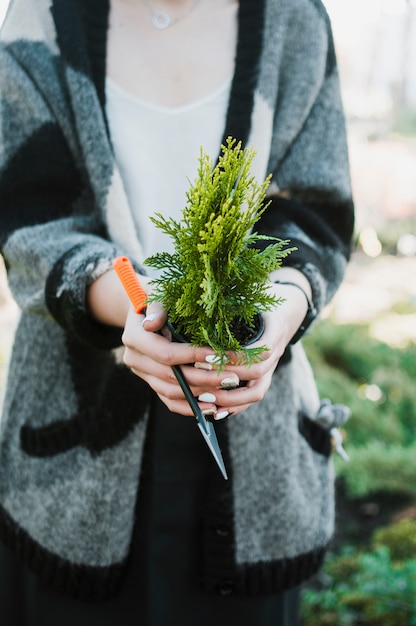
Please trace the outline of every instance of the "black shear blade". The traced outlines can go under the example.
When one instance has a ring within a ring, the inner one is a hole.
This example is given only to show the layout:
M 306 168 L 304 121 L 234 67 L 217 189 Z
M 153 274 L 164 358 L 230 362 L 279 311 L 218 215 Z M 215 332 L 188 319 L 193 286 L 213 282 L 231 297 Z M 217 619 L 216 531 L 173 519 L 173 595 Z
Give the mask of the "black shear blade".
M 212 454 L 224 478 L 228 479 L 227 473 L 214 428 L 213 424 L 207 421 L 202 413 L 198 404 L 191 392 L 188 384 L 179 366 L 173 365 L 172 369 L 178 381 L 193 412 L 200 430 L 206 443 Z
M 211 452 L 214 457 L 223 476 L 227 481 L 228 477 L 225 466 L 219 446 L 214 427 L 212 423 L 207 421 L 201 413 L 201 417 L 203 422 L 202 424 L 201 421 L 197 416 L 197 423 L 200 430 Z

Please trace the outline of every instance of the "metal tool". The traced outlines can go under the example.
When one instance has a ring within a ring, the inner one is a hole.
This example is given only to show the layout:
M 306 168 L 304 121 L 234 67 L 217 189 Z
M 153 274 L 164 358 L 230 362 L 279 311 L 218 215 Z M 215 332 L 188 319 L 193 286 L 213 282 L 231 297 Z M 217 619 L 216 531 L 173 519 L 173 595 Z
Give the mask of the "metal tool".
M 206 419 L 193 395 L 187 382 L 179 365 L 171 366 L 176 378 L 195 417 L 199 429 L 219 468 L 224 478 L 228 479 L 227 473 L 214 428 L 213 424 Z M 115 259 L 113 266 L 137 313 L 142 313 L 146 310 L 147 296 L 132 265 L 130 260 L 124 256 L 120 256 Z

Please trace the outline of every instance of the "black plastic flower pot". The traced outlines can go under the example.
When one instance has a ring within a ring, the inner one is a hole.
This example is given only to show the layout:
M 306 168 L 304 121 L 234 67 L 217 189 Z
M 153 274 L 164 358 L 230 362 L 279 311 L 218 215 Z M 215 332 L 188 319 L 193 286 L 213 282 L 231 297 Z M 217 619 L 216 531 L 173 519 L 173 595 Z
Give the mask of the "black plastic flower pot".
M 237 320 L 232 324 L 231 329 L 233 334 L 238 340 L 243 347 L 245 347 L 254 343 L 260 339 L 264 331 L 264 319 L 260 314 L 256 314 L 254 319 L 255 323 L 252 327 L 240 320 Z M 166 325 L 172 337 L 172 341 L 183 343 L 190 343 L 190 339 L 178 332 L 175 328 L 172 323 L 168 321 Z
M 237 321 L 233 326 L 232 330 L 242 347 L 246 347 L 254 343 L 260 339 L 263 334 L 265 326 L 263 316 L 259 314 L 256 314 L 254 319 L 255 323 L 252 327 L 243 322 Z M 181 343 L 189 343 L 190 339 L 183 335 L 177 332 L 172 323 L 168 321 L 166 325 L 173 341 Z M 247 382 L 241 381 L 239 386 L 245 386 Z

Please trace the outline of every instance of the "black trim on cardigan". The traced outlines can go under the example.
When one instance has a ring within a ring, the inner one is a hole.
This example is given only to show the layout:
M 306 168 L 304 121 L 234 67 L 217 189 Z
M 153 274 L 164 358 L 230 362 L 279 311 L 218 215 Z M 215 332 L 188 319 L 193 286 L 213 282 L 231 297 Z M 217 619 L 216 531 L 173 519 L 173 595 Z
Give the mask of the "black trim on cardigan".
M 97 567 L 73 564 L 43 548 L 9 516 L 7 512 L 0 505 L 0 539 L 8 548 L 12 549 L 17 558 L 29 568 L 42 582 L 71 597 L 86 601 L 103 601 L 117 593 L 123 580 L 127 559 L 108 567 Z M 206 554 L 217 560 L 217 567 L 211 567 L 205 582 L 205 591 L 224 596 L 232 594 L 259 595 L 270 593 L 278 593 L 299 585 L 318 571 L 322 564 L 327 547 L 291 558 L 249 565 L 235 566 L 231 559 L 224 567 L 217 558 L 222 547 L 229 548 L 229 527 L 218 525 L 204 533 Z
M 88 249 L 88 244 L 81 244 L 73 247 L 60 257 L 51 270 L 47 279 L 45 289 L 45 297 L 47 306 L 53 317 L 63 328 L 70 328 L 78 340 L 88 338 L 88 342 L 97 349 L 106 350 L 115 348 L 122 345 L 122 328 L 107 326 L 96 321 L 84 310 L 80 310 L 71 300 L 71 292 L 61 289 L 62 277 L 65 272 L 65 265 L 70 262 L 71 256 L 78 254 L 84 246 Z M 87 279 L 88 272 L 80 273 L 72 279 L 72 288 L 77 279 L 80 283 L 79 289 L 83 291 L 87 285 L 81 283 Z M 86 248 L 84 266 L 91 262 L 88 250 Z
M 250 133 L 254 94 L 258 76 L 263 39 L 265 12 L 265 0 L 241 0 L 238 12 L 238 35 L 234 75 L 232 85 L 223 138 L 223 144 L 229 135 L 242 141 L 243 145 L 247 142 Z M 90 71 L 97 90 L 99 99 L 105 113 L 106 33 L 108 27 L 109 7 L 109 0 L 94 0 L 82 5 L 84 15 L 87 46 L 90 57 Z
M 12 549 L 17 558 L 39 577 L 40 581 L 71 597 L 89 601 L 103 601 L 116 594 L 121 584 L 127 560 L 107 567 L 98 567 L 74 564 L 54 554 L 42 547 L 23 529 L 12 519 L 0 505 L 0 539 L 8 548 Z
M 23 425 L 20 430 L 20 444 L 23 451 L 30 456 L 37 457 L 46 457 L 53 456 L 67 451 L 82 443 L 84 438 L 83 433 L 83 423 L 86 418 L 81 415 L 69 420 L 64 420 L 58 421 L 43 427 L 37 428 L 27 424 Z
M 60 128 L 52 122 L 48 122 L 35 131 L 31 136 L 18 150 L 10 161 L 7 170 L 0 176 L 0 194 L 2 198 L 2 209 L 0 213 L 0 247 L 4 244 L 8 236 L 16 227 L 14 218 L 19 225 L 23 220 L 26 226 L 42 224 L 50 220 L 68 217 L 73 210 L 73 204 L 81 193 L 81 177 L 75 166 Z M 23 188 L 20 182 L 23 176 L 27 182 Z M 14 209 L 9 210 L 8 205 Z
M 234 580 L 236 574 L 235 563 L 235 548 L 233 502 L 232 490 L 233 474 L 233 468 L 229 451 L 229 431 L 227 421 L 216 424 L 216 432 L 226 468 L 228 473 L 228 481 L 224 481 L 219 472 L 213 473 L 208 485 L 202 517 L 202 571 L 204 575 L 202 579 L 203 588 L 209 592 L 215 592 L 226 595 L 221 589 L 229 587 L 229 581 Z
M 330 456 L 332 451 L 331 442 L 331 437 L 329 431 L 316 422 L 305 415 L 301 415 L 298 425 L 299 433 L 303 436 L 314 451 L 326 457 Z
M 106 50 L 108 23 L 110 11 L 110 4 L 109 0 L 89 0 L 82 3 L 82 10 L 84 15 L 86 34 L 87 47 L 91 64 L 91 72 L 92 78 L 97 90 L 99 101 L 104 111 L 105 107 L 105 89 L 106 67 Z
M 230 547 L 230 537 L 232 533 L 230 526 L 221 522 L 219 512 L 214 520 L 214 524 L 205 525 L 203 537 L 205 558 L 209 557 L 209 567 L 204 583 L 206 592 L 224 596 L 233 594 L 244 595 L 258 595 L 279 593 L 298 586 L 313 575 L 320 569 L 329 545 L 316 550 L 290 558 L 253 564 L 245 563 L 239 566 L 235 564 Z
M 329 545 L 327 545 L 317 550 L 313 551 L 291 558 L 284 559 L 277 561 L 263 562 L 252 565 L 248 564 L 242 564 L 240 572 L 234 582 L 236 594 L 257 595 L 271 593 L 279 593 L 297 587 L 303 582 L 314 575 L 321 567 Z
M 225 126 L 223 138 L 223 144 L 229 135 L 241 141 L 244 145 L 248 141 L 251 127 L 251 118 L 255 88 L 257 82 L 263 39 L 265 12 L 265 2 L 261 0 L 241 0 L 238 12 L 238 40 L 236 54 L 235 68 Z M 87 38 L 87 44 L 90 56 L 91 66 L 91 72 L 105 116 L 105 78 L 106 56 L 106 30 L 108 26 L 109 6 L 108 0 L 96 0 L 84 4 L 83 8 Z
M 294 223 L 315 242 L 319 242 L 322 246 L 331 247 L 340 251 L 348 260 L 351 250 L 351 235 L 354 225 L 351 215 L 352 202 L 346 200 L 343 204 L 339 203 L 319 202 L 319 199 L 306 201 L 302 201 L 296 198 L 288 198 L 281 196 L 272 196 L 266 199 L 271 202 L 268 210 L 262 214 L 256 226 L 256 231 L 263 235 L 279 236 L 278 232 L 279 224 Z M 290 263 L 296 255 L 295 251 L 284 261 Z M 260 241 L 256 247 L 265 248 L 269 243 Z M 295 239 L 291 237 L 290 246 L 295 245 Z M 342 240 L 339 233 L 343 234 Z M 306 245 L 302 243 L 302 249 Z M 320 220 L 316 217 L 318 213 Z M 312 206 L 315 210 L 311 211 Z
M 203 569 L 205 576 L 202 582 L 206 592 L 224 596 L 233 594 L 252 595 L 279 593 L 299 585 L 319 571 L 329 545 L 294 557 L 266 562 L 236 564 L 235 548 L 233 500 L 231 487 L 232 483 L 232 465 L 228 446 L 229 434 L 226 421 L 216 425 L 217 435 L 229 477 L 229 481 L 223 481 L 218 472 L 213 476 L 207 489 L 206 504 L 203 513 L 202 540 L 203 548 Z M 307 437 L 311 447 L 322 454 L 326 453 L 325 435 L 328 442 L 330 437 L 323 428 L 313 424 L 319 431 L 319 435 L 325 434 L 321 440 L 314 428 L 310 428 Z
M 225 145 L 226 139 L 230 136 L 242 142 L 243 146 L 247 143 L 250 133 L 255 89 L 257 82 L 263 39 L 265 12 L 265 0 L 240 0 L 238 19 L 238 39 L 234 75 L 231 88 L 231 92 L 224 133 L 222 141 Z
M 82 21 L 82 0 L 52 0 L 51 12 L 56 26 L 56 35 L 62 61 L 64 65 L 68 64 L 76 70 L 82 72 L 87 76 L 91 76 L 91 68 L 89 59 L 85 53 L 86 47 L 86 43 L 85 30 Z M 78 41 L 78 45 L 74 46 L 74 41 Z
M 23 425 L 20 431 L 21 448 L 30 456 L 39 457 L 53 456 L 70 450 L 76 446 L 84 446 L 93 453 L 97 453 L 118 443 L 127 437 L 138 422 L 144 418 L 145 412 L 144 408 L 149 404 L 151 392 L 149 386 L 122 364 L 116 364 L 112 354 L 88 347 L 72 338 L 67 338 L 67 344 L 73 382 L 77 396 L 82 399 L 76 416 L 67 420 L 59 420 L 42 427 L 35 427 L 29 424 Z M 124 403 L 118 402 L 121 396 Z
M 94 453 L 121 442 L 144 417 L 151 398 L 151 389 L 145 381 L 135 375 L 123 364 L 116 364 L 114 355 L 100 350 L 94 350 L 73 338 L 67 337 L 67 347 L 73 382 L 76 395 L 80 400 L 78 408 L 80 412 L 88 418 L 83 425 L 84 445 Z

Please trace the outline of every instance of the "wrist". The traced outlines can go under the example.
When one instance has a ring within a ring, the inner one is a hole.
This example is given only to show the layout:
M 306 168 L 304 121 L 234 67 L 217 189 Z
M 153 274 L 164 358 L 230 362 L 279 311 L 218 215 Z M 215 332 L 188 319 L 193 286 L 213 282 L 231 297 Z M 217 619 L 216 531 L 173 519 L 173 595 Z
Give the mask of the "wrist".
M 122 328 L 124 327 L 126 318 L 130 308 L 131 304 L 127 295 L 119 279 L 114 270 L 109 270 L 98 278 L 88 287 L 87 294 L 87 305 L 90 313 L 95 320 L 106 325 L 115 326 Z
M 280 285 L 284 288 L 296 289 L 300 293 L 301 293 L 306 304 L 306 312 L 300 325 L 291 338 L 289 342 L 292 345 L 300 340 L 317 316 L 317 312 L 313 304 L 312 300 L 309 296 L 305 288 L 297 282 L 288 280 L 275 280 L 273 284 Z

